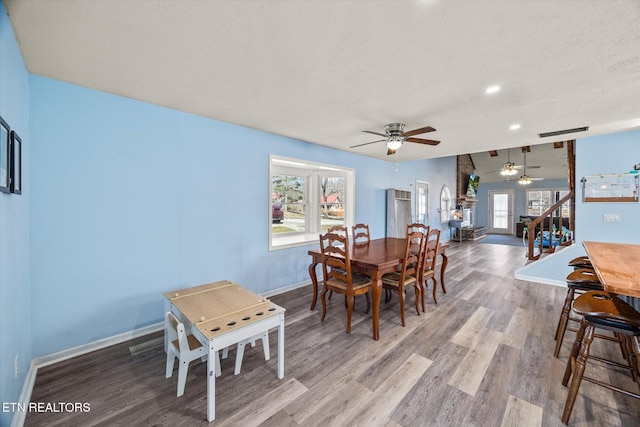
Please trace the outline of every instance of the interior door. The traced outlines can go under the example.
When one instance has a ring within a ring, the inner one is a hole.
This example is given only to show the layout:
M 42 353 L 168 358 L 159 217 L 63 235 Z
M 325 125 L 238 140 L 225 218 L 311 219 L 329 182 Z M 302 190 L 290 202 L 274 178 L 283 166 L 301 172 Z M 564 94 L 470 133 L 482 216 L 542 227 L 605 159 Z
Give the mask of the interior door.
M 513 227 L 513 210 L 514 190 L 493 190 L 489 192 L 489 233 L 504 234 L 514 234 Z
M 418 181 L 416 183 L 416 222 L 423 224 L 428 225 L 428 183 L 424 182 Z

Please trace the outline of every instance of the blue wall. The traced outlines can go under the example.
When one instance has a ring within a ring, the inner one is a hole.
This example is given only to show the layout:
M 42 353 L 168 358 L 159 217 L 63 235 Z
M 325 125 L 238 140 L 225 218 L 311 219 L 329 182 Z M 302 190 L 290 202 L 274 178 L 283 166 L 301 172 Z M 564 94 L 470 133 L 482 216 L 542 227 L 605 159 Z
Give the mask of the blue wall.
M 583 203 L 580 180 L 583 176 L 627 172 L 633 170 L 633 166 L 640 162 L 640 130 L 580 139 L 576 143 L 576 186 L 577 190 L 576 205 L 576 241 L 581 242 L 587 240 L 603 241 L 640 244 L 640 203 Z M 604 214 L 621 214 L 621 223 L 604 223 L 603 218 Z
M 514 214 L 513 219 L 514 223 L 513 228 L 515 234 L 515 223 L 518 222 L 520 216 L 527 216 L 527 209 L 526 190 L 535 188 L 548 189 L 568 189 L 567 179 L 549 179 L 551 180 L 534 181 L 526 187 L 520 185 L 516 182 L 480 183 L 477 196 L 478 200 L 475 209 L 475 226 L 489 226 L 488 211 L 489 211 L 488 198 L 489 191 L 514 189 Z
M 0 402 L 17 402 L 19 397 L 32 356 L 31 345 L 30 271 L 29 218 L 30 181 L 28 172 L 30 159 L 29 108 L 29 96 L 28 75 L 3 4 L 0 1 L 0 115 L 22 139 L 23 195 L 17 195 L 0 193 Z M 7 412 L 0 412 L 0 425 L 9 425 L 14 414 Z M 19 356 L 19 376 L 15 379 L 14 372 L 15 355 Z
M 598 241 L 639 244 L 640 240 L 640 225 L 637 220 L 640 213 L 640 203 L 582 203 L 582 190 L 579 182 L 583 176 L 627 172 L 633 169 L 634 165 L 640 161 L 640 130 L 586 138 L 576 140 L 576 207 L 575 212 L 576 244 L 548 256 L 539 261 L 527 265 L 516 272 L 516 277 L 524 280 L 565 286 L 566 275 L 572 270 L 567 266 L 568 261 L 577 256 L 585 255 L 583 241 Z M 621 214 L 621 223 L 604 223 L 603 218 L 605 214 Z
M 408 162 L 397 165 L 283 137 L 112 95 L 33 75 L 30 80 L 32 135 L 32 299 L 34 356 L 41 356 L 162 321 L 163 291 L 224 279 L 234 280 L 259 293 L 308 281 L 308 246 L 269 252 L 268 247 L 269 210 L 268 179 L 269 153 L 354 168 L 356 172 L 356 201 L 355 220 L 370 223 L 374 238 L 385 235 L 385 188 L 413 189 L 416 179 L 430 182 L 431 225 L 439 225 L 436 211 L 440 188 L 444 183 L 455 189 L 455 158 Z

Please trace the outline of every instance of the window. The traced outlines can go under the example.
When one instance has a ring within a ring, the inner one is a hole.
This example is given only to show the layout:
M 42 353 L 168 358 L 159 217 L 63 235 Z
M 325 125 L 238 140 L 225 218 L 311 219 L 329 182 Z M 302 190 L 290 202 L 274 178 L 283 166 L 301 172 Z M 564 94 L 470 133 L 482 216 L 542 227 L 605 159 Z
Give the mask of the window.
M 354 171 L 342 167 L 274 156 L 270 156 L 270 214 L 269 218 L 270 230 L 270 250 L 302 245 L 318 241 L 318 235 L 334 225 L 338 225 L 350 227 L 353 223 L 354 197 Z
M 543 213 L 559 200 L 568 194 L 568 190 L 564 189 L 563 190 L 551 189 L 532 189 L 527 191 L 527 215 L 538 216 Z M 562 215 L 562 217 L 569 217 L 570 209 L 570 201 L 563 203 L 561 212 L 555 212 L 556 216 Z

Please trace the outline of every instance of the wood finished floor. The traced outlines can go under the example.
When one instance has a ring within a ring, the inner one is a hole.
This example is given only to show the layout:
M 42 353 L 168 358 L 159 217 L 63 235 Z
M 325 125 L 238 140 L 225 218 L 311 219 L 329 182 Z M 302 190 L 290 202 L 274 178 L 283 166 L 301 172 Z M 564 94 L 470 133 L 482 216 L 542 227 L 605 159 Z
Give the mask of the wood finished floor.
M 241 374 L 233 376 L 234 350 L 222 364 L 223 375 L 216 382 L 216 426 L 558 426 L 568 390 L 560 384 L 574 334 L 568 331 L 559 359 L 552 358 L 555 327 L 566 292 L 564 288 L 513 280 L 514 270 L 524 264 L 524 248 L 466 242 L 451 244 L 446 279 L 448 294 L 438 293 L 438 306 L 429 300 L 426 313 L 419 317 L 412 308 L 413 296 L 409 292 L 406 327 L 401 327 L 396 296 L 391 303 L 381 305 L 380 341 L 372 341 L 370 316 L 363 314 L 365 299 L 359 296 L 350 336 L 345 332 L 346 312 L 342 298 L 333 296 L 325 322 L 320 322 L 321 303 L 316 311 L 309 311 L 311 287 L 305 287 L 270 298 L 286 309 L 285 379 L 276 379 L 276 331 L 270 333 L 272 359 L 265 363 L 260 345 L 246 350 Z M 32 397 L 33 402 L 88 402 L 92 409 L 86 413 L 28 413 L 26 426 L 90 426 L 95 425 L 206 426 L 206 364 L 191 363 L 184 397 L 176 398 L 177 370 L 171 379 L 164 379 L 165 354 L 162 349 L 162 335 L 158 333 L 39 369 Z M 582 426 L 640 426 L 640 401 L 583 381 L 569 425 Z M 635 385 L 627 373 L 593 363 L 587 366 L 588 375 L 633 389 Z M 617 346 L 596 339 L 592 353 L 617 355 Z

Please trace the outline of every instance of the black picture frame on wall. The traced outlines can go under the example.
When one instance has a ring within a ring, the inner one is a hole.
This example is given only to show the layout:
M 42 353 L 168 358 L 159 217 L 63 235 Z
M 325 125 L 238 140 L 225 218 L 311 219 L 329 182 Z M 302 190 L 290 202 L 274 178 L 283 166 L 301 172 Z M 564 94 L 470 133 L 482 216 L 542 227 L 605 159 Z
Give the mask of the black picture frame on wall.
M 10 126 L 0 116 L 0 192 L 9 193 L 10 189 L 11 164 L 10 157 L 11 153 L 10 148 Z
M 21 139 L 13 129 L 11 132 L 11 158 L 10 172 L 10 192 L 16 194 L 22 194 L 22 175 L 21 173 L 22 169 L 21 165 L 22 155 L 22 143 Z

